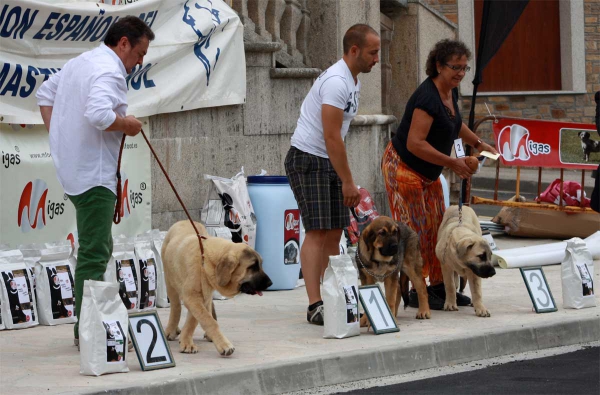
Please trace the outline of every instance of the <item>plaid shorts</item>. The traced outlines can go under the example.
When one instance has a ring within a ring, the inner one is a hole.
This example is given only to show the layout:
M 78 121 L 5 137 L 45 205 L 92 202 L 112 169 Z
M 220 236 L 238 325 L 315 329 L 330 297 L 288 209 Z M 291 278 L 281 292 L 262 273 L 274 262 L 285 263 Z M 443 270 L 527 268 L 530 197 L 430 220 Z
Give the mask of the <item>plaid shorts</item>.
M 349 208 L 343 205 L 342 183 L 329 159 L 306 153 L 292 146 L 288 152 L 285 161 L 286 173 L 300 211 L 303 224 L 306 231 L 315 230 L 342 229 L 350 225 Z

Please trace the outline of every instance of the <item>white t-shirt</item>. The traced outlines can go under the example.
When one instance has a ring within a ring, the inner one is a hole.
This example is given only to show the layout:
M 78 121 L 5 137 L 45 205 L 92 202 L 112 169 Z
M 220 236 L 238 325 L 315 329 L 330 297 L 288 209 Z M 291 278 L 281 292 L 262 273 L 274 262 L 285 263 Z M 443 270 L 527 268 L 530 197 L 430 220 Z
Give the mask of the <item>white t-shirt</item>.
M 40 106 L 53 106 L 49 135 L 51 153 L 59 180 L 66 194 L 77 196 L 96 186 L 103 186 L 116 193 L 116 170 L 122 133 L 104 131 L 116 120 L 116 114 L 122 117 L 126 116 L 127 104 L 126 70 L 122 62 L 113 50 L 102 44 L 100 46 L 71 60 L 57 73 L 51 76 L 38 90 L 36 97 Z
M 319 157 L 328 158 L 324 137 L 322 121 L 322 105 L 327 104 L 344 110 L 341 132 L 342 139 L 345 139 L 350 123 L 357 113 L 360 99 L 360 80 L 355 85 L 353 75 L 345 62 L 342 58 L 318 77 L 302 104 L 299 118 L 296 129 L 291 139 L 291 145 L 302 151 Z

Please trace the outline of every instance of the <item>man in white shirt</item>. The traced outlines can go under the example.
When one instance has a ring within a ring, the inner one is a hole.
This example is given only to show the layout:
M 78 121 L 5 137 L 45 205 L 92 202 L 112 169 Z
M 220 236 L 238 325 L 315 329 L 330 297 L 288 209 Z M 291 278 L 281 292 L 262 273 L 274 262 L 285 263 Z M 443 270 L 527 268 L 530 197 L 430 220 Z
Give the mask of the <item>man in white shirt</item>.
M 59 181 L 75 207 L 79 244 L 77 269 L 75 279 L 76 314 L 79 319 L 84 280 L 101 280 L 112 253 L 112 238 L 111 231 L 117 191 L 116 173 L 120 144 L 123 135 L 136 136 L 141 129 L 142 123 L 132 115 L 126 115 L 127 105 L 127 90 L 126 77 L 137 64 L 141 65 L 154 34 L 144 21 L 134 16 L 128 16 L 120 19 L 110 27 L 101 45 L 95 49 L 84 53 L 66 63 L 62 69 L 47 80 L 39 89 L 36 95 L 44 123 L 49 132 L 50 149 Z M 75 340 L 78 345 L 78 323 L 75 327 Z
M 302 104 L 300 117 L 291 140 L 291 147 L 285 159 L 286 172 L 299 207 L 306 234 L 300 254 L 303 275 L 309 300 L 307 319 L 312 324 L 323 325 L 323 312 L 320 290 L 320 281 L 327 266 L 329 255 L 338 255 L 340 238 L 344 228 L 350 224 L 348 207 L 356 207 L 360 201 L 360 195 L 351 175 L 344 143 L 351 121 L 357 113 L 360 96 L 360 82 L 357 77 L 361 73 L 368 73 L 379 60 L 380 40 L 378 32 L 366 24 L 358 24 L 351 27 L 345 34 L 343 39 L 344 57 L 318 77 Z

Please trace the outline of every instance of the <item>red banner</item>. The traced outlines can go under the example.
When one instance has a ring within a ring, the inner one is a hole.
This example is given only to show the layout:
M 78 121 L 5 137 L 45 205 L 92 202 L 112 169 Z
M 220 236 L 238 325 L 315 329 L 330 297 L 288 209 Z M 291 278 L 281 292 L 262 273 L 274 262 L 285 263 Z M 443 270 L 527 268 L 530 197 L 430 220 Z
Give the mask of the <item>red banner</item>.
M 600 138 L 597 133 L 595 125 L 589 124 L 505 118 L 492 125 L 496 141 L 496 146 L 504 165 L 517 166 L 579 169 L 596 169 L 600 161 Z

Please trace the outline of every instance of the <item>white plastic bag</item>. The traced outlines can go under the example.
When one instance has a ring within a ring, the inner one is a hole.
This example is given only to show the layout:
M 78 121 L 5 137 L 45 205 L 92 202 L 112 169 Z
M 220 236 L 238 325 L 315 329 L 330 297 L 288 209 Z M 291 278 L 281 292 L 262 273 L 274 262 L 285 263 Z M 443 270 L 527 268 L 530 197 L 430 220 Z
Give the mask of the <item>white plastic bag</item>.
M 22 244 L 17 247 L 21 252 L 32 279 L 32 284 L 35 296 L 36 296 L 36 301 L 39 302 L 37 295 L 37 281 L 35 271 L 35 267 L 37 263 L 41 257 L 41 251 L 45 246 L 42 244 Z
M 108 263 L 106 271 L 104 275 L 104 281 L 112 283 L 118 283 L 119 287 L 119 295 L 128 312 L 135 312 L 138 310 L 139 292 L 138 277 L 139 273 L 134 250 L 133 240 L 129 238 L 118 237 L 113 239 L 113 249 L 112 256 Z
M 158 273 L 156 263 L 156 257 L 152 247 L 152 238 L 148 235 L 144 235 L 136 237 L 134 247 L 136 258 L 136 262 L 138 262 L 139 273 L 138 277 L 139 301 L 139 310 L 143 310 L 156 309 L 156 299 L 157 279 Z
M 75 312 L 74 271 L 76 264 L 75 259 L 72 255 L 73 250 L 68 243 L 67 245 L 54 247 L 42 250 L 40 259 L 35 267 L 37 282 L 38 286 L 36 296 L 40 323 L 43 325 L 54 325 L 70 323 L 75 323 L 77 320 Z
M 127 357 L 128 352 L 127 337 L 129 321 L 127 311 L 119 296 L 119 288 L 118 284 L 89 280 L 84 281 L 84 287 L 79 326 L 80 342 L 80 373 L 84 375 L 93 375 L 97 376 L 108 373 L 128 372 Z
M 231 234 L 231 240 L 236 243 L 245 243 L 254 249 L 256 236 L 256 220 L 252 204 L 249 197 L 245 176 L 243 170 L 230 179 L 207 175 L 204 178 L 213 182 L 204 206 L 201 212 L 201 220 L 210 235 L 220 236 L 224 227 L 228 228 Z
M 329 256 L 329 264 L 325 272 L 322 287 L 322 293 L 324 313 L 324 338 L 344 338 L 360 335 L 360 322 L 358 312 L 358 273 L 351 260 L 350 256 L 347 255 Z
M 0 271 L 2 282 L 1 281 L 0 293 L 3 320 L 6 329 L 17 329 L 26 328 L 38 325 L 38 318 L 35 295 L 33 291 L 33 282 L 29 271 L 24 261 L 22 253 L 18 250 L 8 250 L 6 251 L 0 251 Z
M 567 241 L 567 246 L 565 256 L 561 264 L 562 280 L 563 307 L 577 309 L 596 306 L 594 287 L 594 268 L 592 255 L 588 249 L 586 242 L 579 238 L 573 238 Z
M 152 247 L 156 260 L 157 277 L 156 298 L 156 303 L 157 307 L 170 307 L 170 302 L 167 295 L 166 284 L 164 274 L 164 267 L 163 267 L 161 254 L 163 242 L 167 232 L 165 231 L 162 232 L 158 231 L 152 233 L 153 240 Z

